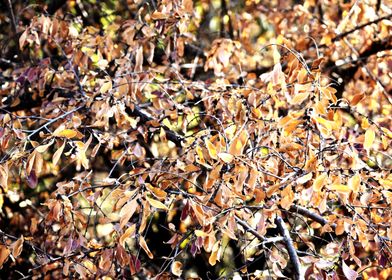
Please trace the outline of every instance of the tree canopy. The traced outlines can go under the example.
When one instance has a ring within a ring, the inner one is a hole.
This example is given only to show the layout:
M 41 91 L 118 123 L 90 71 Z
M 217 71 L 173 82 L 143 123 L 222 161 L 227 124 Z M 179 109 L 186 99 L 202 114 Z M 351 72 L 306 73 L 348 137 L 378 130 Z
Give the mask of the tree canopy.
M 34 1 L 6 0 L 0 13 L 0 274 L 9 279 L 68 278 L 97 279 L 242 279 L 390 279 L 392 272 L 392 152 L 392 3 L 388 1 L 276 1 L 221 0 Z

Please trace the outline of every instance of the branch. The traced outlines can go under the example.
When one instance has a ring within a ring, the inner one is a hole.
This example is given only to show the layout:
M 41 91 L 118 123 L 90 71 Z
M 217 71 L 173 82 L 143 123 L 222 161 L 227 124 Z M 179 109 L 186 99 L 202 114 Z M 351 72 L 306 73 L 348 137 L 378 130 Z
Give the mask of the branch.
M 302 215 L 308 218 L 321 224 L 322 225 L 330 224 L 331 227 L 334 229 L 336 228 L 336 224 L 331 224 L 324 218 L 321 216 L 313 212 L 312 212 L 305 208 L 304 207 L 292 205 L 290 209 L 291 212 L 294 212 Z
M 237 223 L 244 227 L 244 228 L 254 236 L 260 240 L 261 240 L 263 245 L 270 243 L 274 243 L 278 242 L 285 241 L 285 238 L 283 237 L 277 236 L 279 237 L 274 237 L 266 238 L 262 236 L 246 222 L 240 219 L 239 217 L 235 216 Z
M 139 117 L 141 122 L 144 124 L 148 122 L 153 120 L 153 118 L 145 114 L 138 105 L 134 104 L 134 108 L 132 112 L 129 107 L 126 111 L 129 115 Z M 163 128 L 166 134 L 167 139 L 173 142 L 177 147 L 182 147 L 181 143 L 184 138 L 168 128 L 167 126 L 161 124 L 161 128 Z
M 295 273 L 295 279 L 302 280 L 304 279 L 304 276 L 301 271 L 301 265 L 295 248 L 289 232 L 283 220 L 280 216 L 277 216 L 275 220 L 275 225 L 276 223 L 277 227 L 281 233 L 283 235 L 290 258 L 291 261 L 294 267 Z
M 385 16 L 369 22 L 362 24 L 358 26 L 357 27 L 345 32 L 341 33 L 332 39 L 332 42 L 335 42 L 342 39 L 352 33 L 363 28 L 372 24 L 378 23 L 379 22 L 383 20 L 392 18 L 392 13 L 390 14 Z
M 12 27 L 16 36 L 17 33 L 17 26 L 16 19 L 14 14 L 12 5 L 11 0 L 8 0 L 8 6 L 10 13 L 11 17 L 11 21 Z

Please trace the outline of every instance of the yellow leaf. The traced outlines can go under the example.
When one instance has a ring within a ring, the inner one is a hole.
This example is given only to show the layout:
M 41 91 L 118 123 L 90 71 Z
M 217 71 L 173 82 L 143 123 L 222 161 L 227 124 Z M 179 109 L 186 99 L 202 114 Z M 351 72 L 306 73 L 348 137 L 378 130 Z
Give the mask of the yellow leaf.
M 112 83 L 110 80 L 106 82 L 101 86 L 100 91 L 100 93 L 103 94 L 107 92 L 112 89 Z
M 381 130 L 385 133 L 388 138 L 392 138 L 392 131 L 391 131 L 388 129 L 384 127 L 381 127 Z
M 53 136 L 58 137 L 64 137 L 70 139 L 76 136 L 78 133 L 77 131 L 70 129 L 62 129 L 64 130 L 61 130 L 57 131 L 59 130 L 54 131 Z
M 365 150 L 369 150 L 373 143 L 375 139 L 375 134 L 374 130 L 370 128 L 365 133 L 365 137 L 363 145 Z
M 360 184 L 361 179 L 359 174 L 356 174 L 350 178 L 348 182 L 348 185 L 350 188 L 354 193 L 358 193 L 359 192 Z
M 150 259 L 153 259 L 154 257 L 150 250 L 149 249 L 145 240 L 143 236 L 141 234 L 139 238 L 140 245 L 146 253 Z
M 349 186 L 341 184 L 334 184 L 329 186 L 328 185 L 328 189 L 333 191 L 342 192 L 350 192 L 350 190 Z
M 320 192 L 323 186 L 323 184 L 326 178 L 328 177 L 326 173 L 323 173 L 317 177 L 314 181 L 312 186 L 314 191 L 316 192 Z
M 151 204 L 150 205 L 158 209 L 161 209 L 168 210 L 168 207 L 166 205 L 159 201 L 148 197 L 147 195 L 146 197 L 147 201 Z
M 234 157 L 234 156 L 228 153 L 219 153 L 218 156 L 220 159 L 226 163 L 231 163 L 233 161 Z
M 210 158 L 217 159 L 217 152 L 216 147 L 210 140 L 206 138 L 205 141 L 206 146 L 210 156 L 212 157 Z

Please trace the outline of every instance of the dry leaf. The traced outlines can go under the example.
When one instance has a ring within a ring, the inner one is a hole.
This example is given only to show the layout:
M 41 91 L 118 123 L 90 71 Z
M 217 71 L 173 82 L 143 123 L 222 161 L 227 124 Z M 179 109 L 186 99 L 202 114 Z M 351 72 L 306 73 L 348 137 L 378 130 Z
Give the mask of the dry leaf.
M 57 149 L 55 153 L 53 155 L 52 162 L 54 166 L 56 166 L 59 160 L 60 159 L 65 147 L 66 141 L 64 141 L 62 145 L 61 145 L 59 149 Z
M 364 141 L 363 145 L 365 150 L 369 151 L 375 139 L 375 133 L 373 129 L 371 128 L 367 130 L 366 129 Z
M 148 256 L 151 259 L 155 258 L 154 257 L 150 250 L 149 249 L 145 240 L 143 236 L 142 235 L 139 237 L 139 241 L 140 245 L 145 252 Z
M 183 271 L 182 269 L 183 265 L 182 263 L 178 261 L 174 261 L 171 266 L 171 272 L 176 276 L 180 277 Z
M 228 153 L 224 153 L 224 152 L 222 153 L 218 153 L 218 157 L 223 161 L 226 163 L 230 163 L 234 160 L 234 156 Z
M 147 196 L 146 195 L 146 200 L 148 201 L 150 205 L 158 209 L 162 209 L 167 211 L 168 209 L 168 207 L 166 205 L 159 201 L 151 198 Z
M 19 239 L 14 242 L 11 246 L 12 250 L 12 254 L 14 258 L 17 258 L 19 256 L 23 249 L 24 238 L 22 235 Z
M 356 280 L 358 276 L 358 273 L 354 270 L 353 270 L 348 266 L 347 265 L 343 260 L 342 262 L 342 269 L 345 276 L 348 280 Z

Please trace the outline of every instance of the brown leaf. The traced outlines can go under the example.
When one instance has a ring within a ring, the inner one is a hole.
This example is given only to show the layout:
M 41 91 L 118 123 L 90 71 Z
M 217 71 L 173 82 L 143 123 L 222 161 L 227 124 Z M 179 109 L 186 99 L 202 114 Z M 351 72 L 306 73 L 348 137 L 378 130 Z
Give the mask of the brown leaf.
M 5 165 L 0 165 L 0 185 L 4 190 L 6 193 L 8 189 L 8 168 L 7 164 L 3 164 Z
M 120 229 L 122 229 L 125 225 L 131 218 L 135 212 L 138 206 L 137 199 L 135 198 L 122 207 L 119 216 L 120 214 Z
M 166 205 L 159 201 L 151 198 L 147 196 L 146 197 L 146 198 L 150 205 L 158 209 L 162 209 L 168 211 L 168 207 Z
M 178 261 L 174 261 L 171 266 L 171 272 L 176 276 L 180 277 L 183 271 L 182 269 L 183 265 L 182 263 Z
M 2 268 L 4 263 L 5 263 L 9 256 L 11 252 L 5 245 L 0 245 L 0 269 Z
M 30 173 L 27 176 L 27 182 L 29 186 L 30 187 L 34 189 L 37 185 L 38 183 L 38 179 L 34 169 L 32 169 Z
M 136 52 L 135 68 L 134 69 L 135 72 L 142 72 L 143 68 L 143 47 L 144 46 L 140 45 Z
M 58 148 L 54 154 L 53 153 L 52 162 L 55 167 L 56 166 L 63 152 L 65 147 L 66 141 L 64 141 L 62 145 L 61 145 L 59 149 Z
M 14 258 L 17 258 L 19 256 L 23 249 L 23 245 L 24 239 L 23 235 L 11 245 L 12 250 L 12 254 Z

